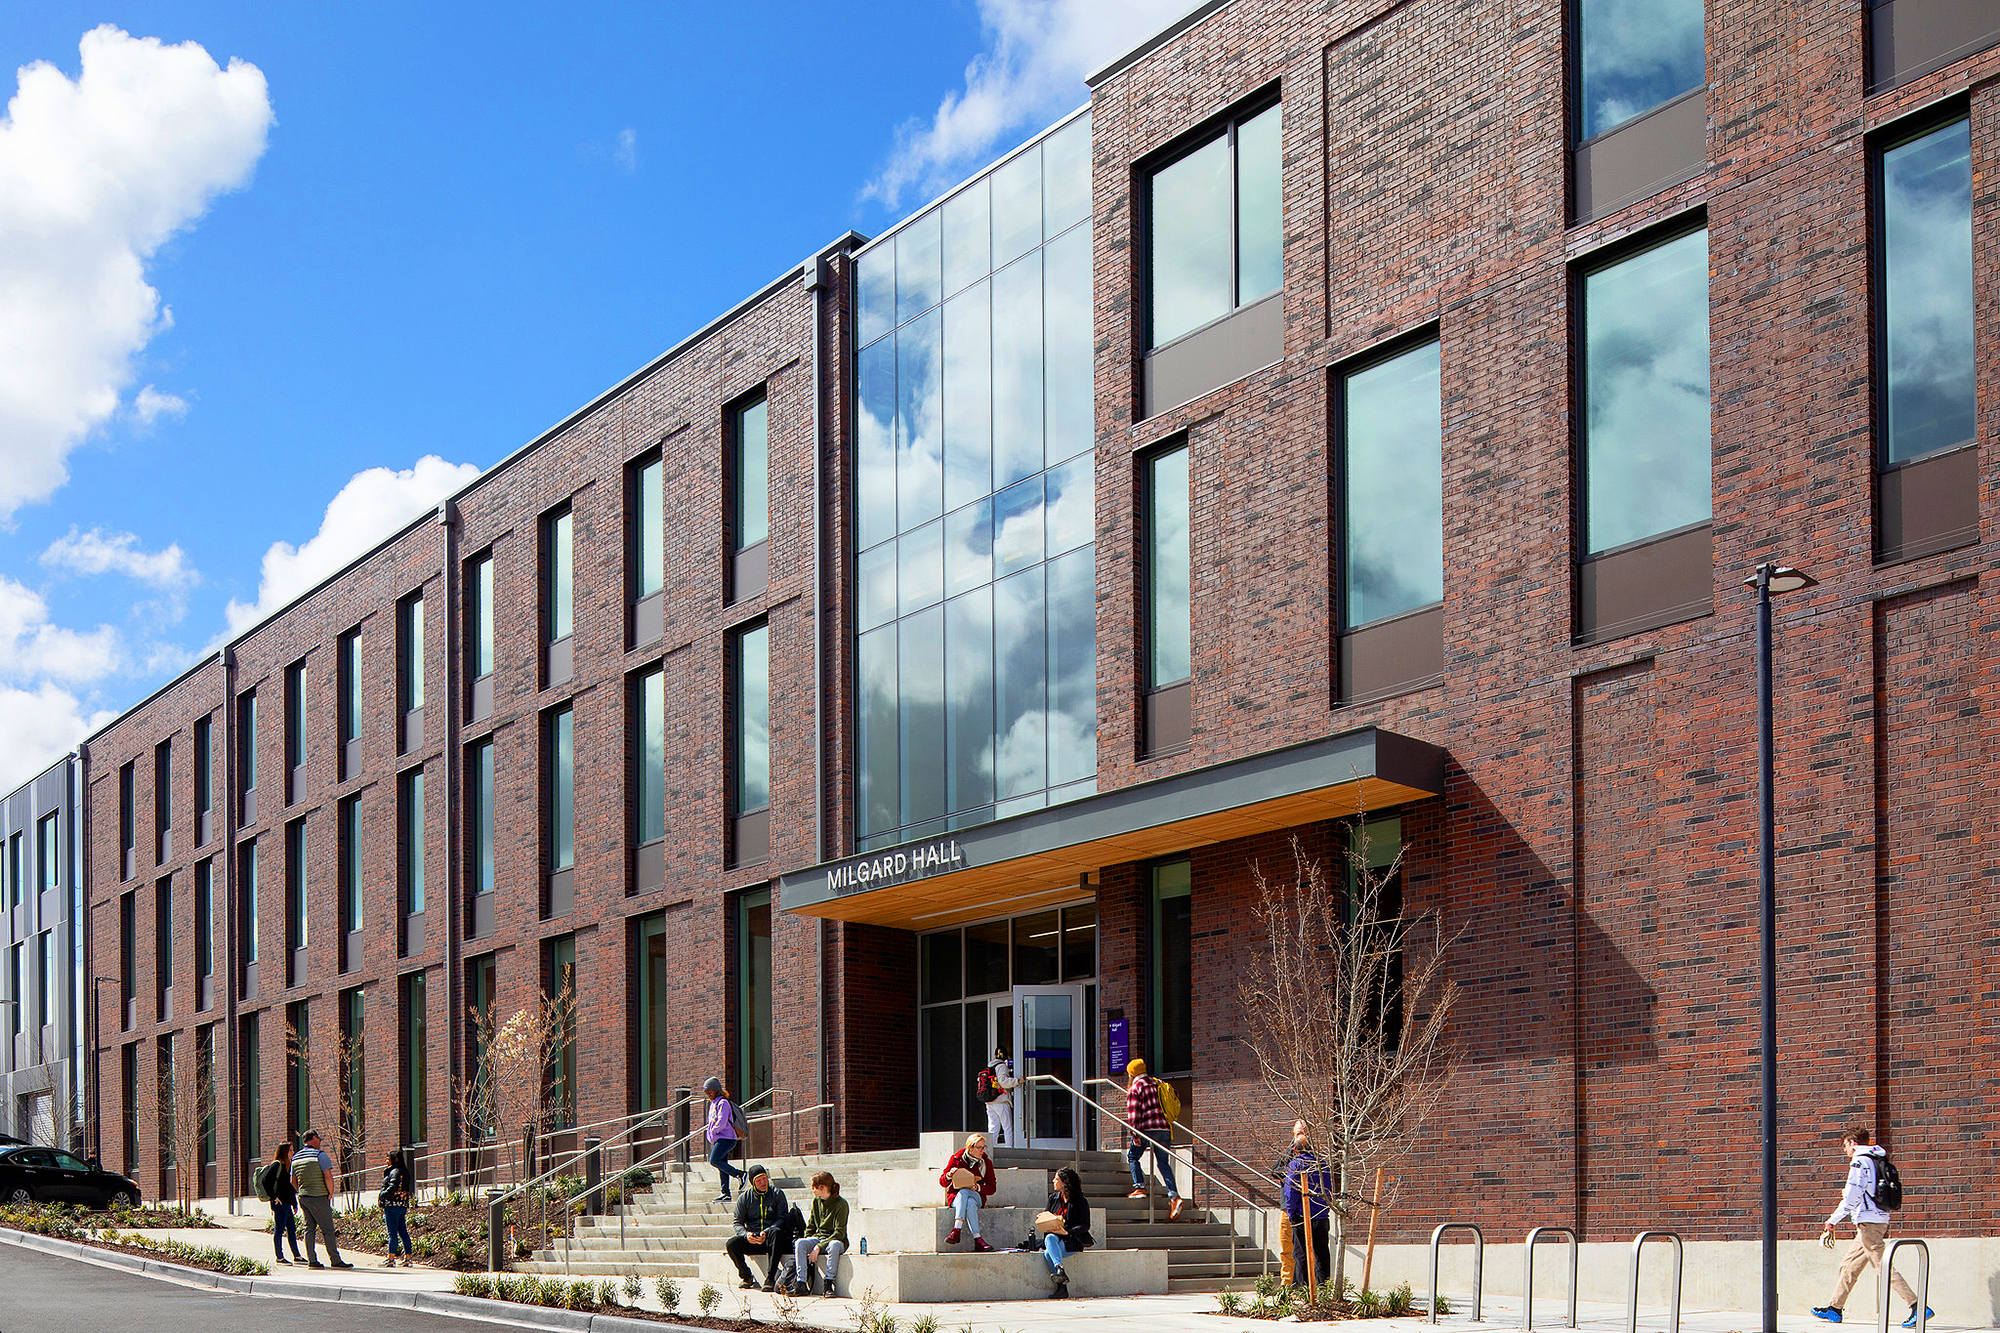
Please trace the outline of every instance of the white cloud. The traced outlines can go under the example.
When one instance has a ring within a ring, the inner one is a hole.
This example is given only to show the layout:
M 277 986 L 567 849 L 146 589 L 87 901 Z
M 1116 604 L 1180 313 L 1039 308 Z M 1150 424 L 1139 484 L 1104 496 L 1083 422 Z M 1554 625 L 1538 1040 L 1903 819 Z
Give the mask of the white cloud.
M 83 703 L 73 694 L 51 683 L 44 683 L 36 690 L 0 686 L 0 790 L 9 790 L 44 770 L 92 731 L 110 721 L 115 714 L 108 710 L 85 712 Z
M 73 525 L 70 532 L 50 545 L 39 558 L 45 567 L 82 575 L 120 574 L 163 589 L 181 589 L 200 583 L 200 577 L 176 543 L 154 553 L 139 548 L 137 535 L 127 532 L 107 533 L 96 526 L 86 532 Z
M 628 173 L 636 171 L 638 164 L 636 150 L 636 129 L 628 127 L 619 132 L 613 155 L 614 160 Z
M 141 425 L 151 426 L 161 417 L 179 417 L 185 415 L 190 405 L 185 399 L 175 394 L 159 392 L 153 385 L 148 384 L 142 388 L 136 396 L 132 405 L 132 413 Z
M 272 544 L 263 556 L 260 586 L 254 604 L 231 600 L 227 607 L 228 633 L 238 633 L 290 602 L 474 479 L 481 469 L 472 464 L 452 464 L 435 455 L 427 455 L 409 469 L 370 468 L 355 475 L 328 504 L 319 532 L 299 547 L 281 540 Z
M 21 681 L 43 679 L 69 683 L 87 683 L 104 678 L 121 665 L 123 654 L 117 630 L 107 624 L 83 633 L 50 624 L 47 603 L 37 592 L 0 575 L 0 679 Z
M 927 122 L 917 118 L 900 127 L 888 161 L 863 192 L 894 209 L 913 187 L 927 194 L 946 187 L 995 148 L 1012 131 L 1036 127 L 1082 102 L 1088 94 L 1083 81 L 1088 74 L 1189 11 L 1192 0 L 977 0 L 987 46 L 966 68 L 965 87 L 947 94 Z
M 134 357 L 172 319 L 145 278 L 145 265 L 162 243 L 200 218 L 216 194 L 244 186 L 265 145 L 272 116 L 264 76 L 255 66 L 234 59 L 222 70 L 198 43 L 169 46 L 104 25 L 83 35 L 78 79 L 43 61 L 23 66 L 0 128 L 0 522 L 22 505 L 43 500 L 66 481 L 68 452 L 114 413 L 134 374 Z M 142 422 L 185 406 L 183 400 L 155 391 L 132 406 Z

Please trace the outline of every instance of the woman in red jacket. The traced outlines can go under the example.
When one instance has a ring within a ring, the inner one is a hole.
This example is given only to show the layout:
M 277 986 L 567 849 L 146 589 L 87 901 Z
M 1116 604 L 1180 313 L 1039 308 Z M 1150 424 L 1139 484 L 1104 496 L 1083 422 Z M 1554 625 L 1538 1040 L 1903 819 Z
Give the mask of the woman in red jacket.
M 964 1147 L 952 1155 L 940 1175 L 940 1183 L 946 1190 L 948 1205 L 954 1209 L 954 1226 L 946 1238 L 949 1245 L 959 1244 L 963 1230 L 970 1230 L 975 1251 L 986 1252 L 993 1248 L 981 1237 L 979 1213 L 982 1203 L 997 1191 L 997 1174 L 988 1150 L 987 1138 L 982 1134 L 974 1133 L 968 1137 Z

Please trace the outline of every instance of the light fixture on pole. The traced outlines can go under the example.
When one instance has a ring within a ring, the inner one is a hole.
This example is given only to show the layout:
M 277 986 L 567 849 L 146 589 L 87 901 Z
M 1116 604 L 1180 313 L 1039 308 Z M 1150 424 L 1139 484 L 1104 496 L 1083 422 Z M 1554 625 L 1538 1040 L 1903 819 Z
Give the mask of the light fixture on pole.
M 1756 599 L 1759 774 L 1758 778 L 1761 990 L 1761 1190 L 1762 1333 L 1778 1333 L 1777 1237 L 1778 1229 L 1776 934 L 1773 683 L 1771 597 L 1814 587 L 1818 581 L 1800 570 L 1766 561 L 1743 583 L 1754 590 Z

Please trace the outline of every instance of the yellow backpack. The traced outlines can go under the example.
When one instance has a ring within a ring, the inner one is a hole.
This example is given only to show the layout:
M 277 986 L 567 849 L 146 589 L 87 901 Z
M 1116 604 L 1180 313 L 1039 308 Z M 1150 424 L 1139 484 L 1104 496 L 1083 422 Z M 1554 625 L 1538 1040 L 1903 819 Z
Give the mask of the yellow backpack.
M 1162 1112 L 1169 1123 L 1177 1123 L 1181 1114 L 1181 1107 L 1176 1093 L 1170 1084 L 1163 1080 L 1155 1079 L 1159 1102 Z

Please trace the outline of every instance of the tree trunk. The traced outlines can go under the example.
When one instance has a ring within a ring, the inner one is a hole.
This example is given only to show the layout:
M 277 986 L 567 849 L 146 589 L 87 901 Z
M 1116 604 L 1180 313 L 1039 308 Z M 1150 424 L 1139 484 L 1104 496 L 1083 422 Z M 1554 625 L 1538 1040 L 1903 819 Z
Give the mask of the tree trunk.
M 1331 1276 L 1336 1294 L 1342 1292 L 1344 1281 L 1346 1224 L 1350 1205 L 1345 1202 L 1348 1193 L 1349 1173 L 1347 1161 L 1343 1158 L 1339 1165 L 1339 1173 L 1336 1188 L 1343 1202 L 1331 1212 L 1329 1241 L 1332 1272 Z

